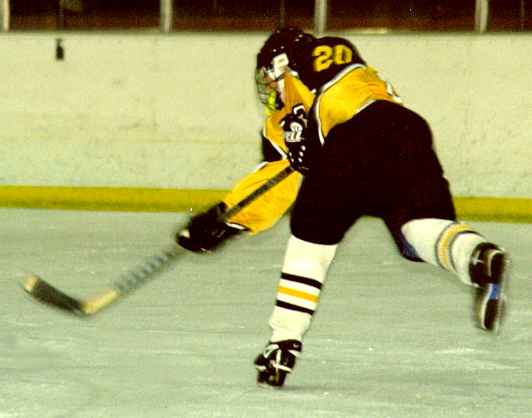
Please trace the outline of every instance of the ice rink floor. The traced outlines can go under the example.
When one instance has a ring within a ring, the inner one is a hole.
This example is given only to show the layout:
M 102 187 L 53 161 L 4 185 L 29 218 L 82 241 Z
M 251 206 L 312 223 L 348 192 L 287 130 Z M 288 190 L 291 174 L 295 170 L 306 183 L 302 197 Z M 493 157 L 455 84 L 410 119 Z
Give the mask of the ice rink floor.
M 252 361 L 269 337 L 268 323 L 288 232 L 286 220 L 260 236 L 237 240 L 218 253 L 206 255 L 186 254 L 168 270 L 123 301 L 90 319 L 73 318 L 32 301 L 18 286 L 25 273 L 34 272 L 73 295 L 85 297 L 95 293 L 172 242 L 172 233 L 186 217 L 167 213 L 114 213 L 4 209 L 0 211 L 1 320 L 0 335 L 0 418 L 9 418 L 268 417 L 436 418 L 440 417 L 493 418 L 532 417 L 532 225 L 471 222 L 480 232 L 509 250 L 513 256 L 511 311 L 500 337 L 489 336 L 472 326 L 470 290 L 451 275 L 426 264 L 409 263 L 398 256 L 380 221 L 366 218 L 353 228 L 340 248 L 329 275 L 313 327 L 306 337 L 303 355 L 283 390 L 257 388 Z

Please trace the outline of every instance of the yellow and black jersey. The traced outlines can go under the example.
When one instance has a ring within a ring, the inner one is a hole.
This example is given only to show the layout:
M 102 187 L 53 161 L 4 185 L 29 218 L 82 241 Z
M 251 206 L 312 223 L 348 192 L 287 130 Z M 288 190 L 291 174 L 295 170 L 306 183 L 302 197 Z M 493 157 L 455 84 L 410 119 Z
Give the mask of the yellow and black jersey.
M 367 106 L 377 100 L 383 100 L 401 103 L 401 101 L 390 84 L 381 78 L 376 70 L 366 64 L 360 57 L 355 47 L 348 41 L 342 38 L 332 37 L 318 38 L 310 48 L 309 53 L 312 57 L 312 65 L 307 65 L 300 73 L 300 78 L 304 84 L 316 90 L 316 97 L 311 110 L 310 119 L 315 122 L 314 128 L 319 139 L 322 144 L 332 128 L 349 120 Z
M 284 91 L 283 108 L 269 116 L 265 123 L 263 135 L 276 147 L 285 150 L 282 129 L 279 122 L 295 107 L 302 104 L 309 115 L 309 119 L 315 123 L 316 134 L 323 143 L 329 132 L 334 126 L 346 122 L 367 106 L 377 100 L 383 100 L 402 103 L 391 84 L 381 78 L 376 70 L 366 64 L 360 57 L 355 47 L 345 39 L 333 37 L 318 38 L 308 50 L 309 64 L 303 67 L 297 75 L 286 73 L 284 77 Z
M 343 38 L 325 37 L 316 40 L 306 52 L 308 56 L 308 64 L 299 70 L 297 74 L 285 73 L 283 107 L 269 115 L 265 120 L 262 133 L 263 139 L 269 143 L 274 151 L 269 155 L 278 155 L 278 160 L 263 163 L 259 169 L 245 177 L 224 199 L 225 204 L 232 206 L 289 164 L 287 158 L 281 121 L 296 106 L 303 105 L 309 117 L 310 134 L 323 144 L 332 128 L 353 118 L 356 114 L 375 101 L 381 100 L 402 103 L 392 86 L 380 77 L 376 70 L 366 64 L 360 57 L 355 47 Z M 269 228 L 288 210 L 295 200 L 301 177 L 297 172 L 242 211 L 230 220 L 245 226 L 253 233 Z

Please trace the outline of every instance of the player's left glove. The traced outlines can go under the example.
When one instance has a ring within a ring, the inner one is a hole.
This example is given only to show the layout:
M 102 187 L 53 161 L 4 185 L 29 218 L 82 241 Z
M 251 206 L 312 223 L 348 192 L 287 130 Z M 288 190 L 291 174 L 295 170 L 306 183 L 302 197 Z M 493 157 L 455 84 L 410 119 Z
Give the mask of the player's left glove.
M 220 202 L 208 210 L 193 217 L 191 219 L 186 227 L 177 233 L 176 238 L 176 242 L 184 248 L 194 252 L 204 252 L 215 249 L 223 242 L 241 232 L 247 229 L 239 225 L 229 224 L 220 218 L 227 209 L 226 203 Z
M 288 158 L 292 167 L 304 175 L 308 174 L 314 154 L 313 149 L 308 138 L 307 126 L 308 122 L 303 105 L 299 105 L 294 107 L 292 111 L 282 119 L 281 126 L 284 131 L 284 141 L 288 149 Z

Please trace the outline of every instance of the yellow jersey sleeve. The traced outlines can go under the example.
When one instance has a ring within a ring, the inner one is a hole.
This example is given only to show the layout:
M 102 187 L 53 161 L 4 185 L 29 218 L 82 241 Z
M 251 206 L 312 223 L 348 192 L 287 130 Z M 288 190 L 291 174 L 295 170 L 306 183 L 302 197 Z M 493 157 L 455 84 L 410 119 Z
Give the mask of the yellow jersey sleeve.
M 302 176 L 299 173 L 295 172 L 258 198 L 252 202 L 235 215 L 229 219 L 229 222 L 236 223 L 245 227 L 253 234 L 263 231 L 271 227 L 285 214 L 295 201 L 300 182 Z M 266 163 L 253 172 L 246 176 L 238 182 L 228 195 L 224 197 L 223 201 L 229 208 L 236 204 L 289 165 L 288 160 L 285 159 Z
M 295 201 L 301 180 L 302 174 L 295 172 L 234 216 L 229 221 L 245 226 L 253 233 L 257 233 L 272 227 L 289 209 Z M 266 118 L 263 129 L 263 136 L 276 148 L 285 153 L 287 150 L 281 125 L 281 120 L 297 105 L 303 104 L 308 113 L 315 97 L 306 86 L 294 76 L 286 74 L 284 78 L 286 95 L 283 108 L 273 113 Z M 232 190 L 223 200 L 229 207 L 236 204 L 290 164 L 287 159 L 264 163 L 258 170 L 249 174 L 239 181 Z

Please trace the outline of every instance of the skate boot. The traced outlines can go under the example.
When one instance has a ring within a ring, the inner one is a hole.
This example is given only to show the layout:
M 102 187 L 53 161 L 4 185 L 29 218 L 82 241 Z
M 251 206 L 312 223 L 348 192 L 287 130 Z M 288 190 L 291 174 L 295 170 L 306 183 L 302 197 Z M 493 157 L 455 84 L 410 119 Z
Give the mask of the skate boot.
M 472 283 L 475 285 L 475 302 L 474 304 L 475 314 L 479 327 L 490 332 L 497 332 L 504 316 L 509 278 L 508 276 L 509 262 L 509 257 L 504 251 L 495 245 L 490 243 L 482 243 L 477 246 L 473 252 L 470 265 L 470 275 Z
M 282 387 L 284 383 L 287 374 L 292 372 L 295 365 L 296 359 L 300 354 L 302 350 L 302 342 L 295 340 L 286 340 L 273 343 L 269 342 L 262 353 L 258 355 L 254 362 L 256 368 L 258 372 L 257 383 L 260 385 L 268 385 L 274 387 Z

